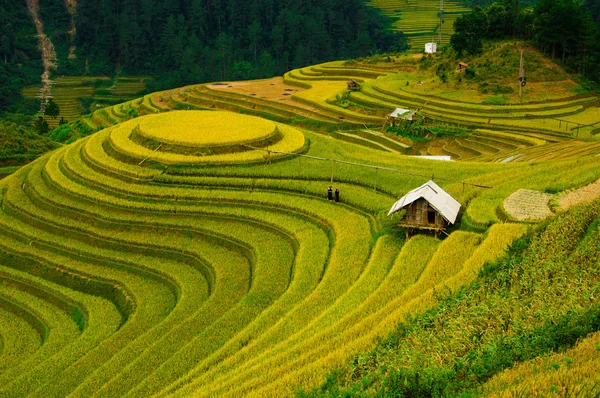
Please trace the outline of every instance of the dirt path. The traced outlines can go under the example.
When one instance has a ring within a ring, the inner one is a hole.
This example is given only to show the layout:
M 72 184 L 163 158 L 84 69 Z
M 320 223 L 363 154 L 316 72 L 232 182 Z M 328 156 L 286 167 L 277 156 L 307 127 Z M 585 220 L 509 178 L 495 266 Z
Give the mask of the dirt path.
M 65 5 L 67 9 L 70 14 L 71 20 L 71 28 L 68 33 L 70 37 L 70 44 L 68 59 L 75 59 L 76 57 L 75 51 L 76 51 L 75 41 L 76 37 L 75 14 L 77 6 L 77 0 L 65 0 Z
M 40 91 L 40 95 L 43 103 L 47 98 L 51 97 L 52 80 L 50 80 L 50 74 L 52 70 L 56 68 L 56 53 L 53 45 L 50 39 L 46 35 L 43 28 L 43 24 L 39 16 L 39 0 L 27 0 L 27 4 L 29 12 L 35 24 L 39 42 L 39 46 L 42 53 L 42 62 L 43 60 L 44 71 L 41 77 L 42 81 L 42 87 Z

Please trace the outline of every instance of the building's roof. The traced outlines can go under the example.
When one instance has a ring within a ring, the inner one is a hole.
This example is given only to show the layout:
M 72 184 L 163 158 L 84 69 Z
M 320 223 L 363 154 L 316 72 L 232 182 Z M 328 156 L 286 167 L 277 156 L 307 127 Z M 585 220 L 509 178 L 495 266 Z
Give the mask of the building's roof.
M 459 61 L 459 65 L 465 67 L 469 67 L 469 64 L 466 63 L 461 61 L 460 63 Z
M 423 159 L 433 160 L 442 161 L 452 161 L 452 157 L 451 156 L 443 155 L 438 156 L 430 155 L 421 155 L 417 156 L 409 156 L 411 157 Z
M 431 180 L 421 186 L 409 192 L 392 206 L 388 214 L 391 215 L 421 198 L 423 198 L 450 223 L 454 224 L 461 206 L 459 202 L 457 201 L 434 182 Z
M 390 117 L 394 117 L 397 118 L 403 116 L 408 113 L 411 112 L 409 109 L 400 108 L 396 108 L 390 115 Z

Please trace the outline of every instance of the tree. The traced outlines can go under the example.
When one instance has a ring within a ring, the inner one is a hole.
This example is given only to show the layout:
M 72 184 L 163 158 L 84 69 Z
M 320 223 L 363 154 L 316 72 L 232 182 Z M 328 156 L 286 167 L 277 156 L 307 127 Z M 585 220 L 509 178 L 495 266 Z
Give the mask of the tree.
M 573 40 L 576 35 L 576 31 L 579 26 L 577 20 L 580 13 L 576 0 L 539 0 L 534 11 L 534 38 L 542 50 L 550 50 L 552 60 L 556 57 L 557 52 L 562 48 L 563 52 L 563 59 L 566 54 L 567 46 L 567 42 Z
M 465 52 L 469 54 L 477 54 L 481 52 L 482 48 L 482 40 L 488 33 L 488 22 L 487 15 L 481 7 L 476 6 L 471 13 L 465 14 L 455 20 L 454 26 L 455 34 L 451 35 L 450 44 L 458 54 Z
M 489 27 L 487 37 L 491 39 L 502 39 L 510 34 L 510 28 L 512 25 L 511 15 L 505 7 L 495 2 L 488 6 L 486 10 Z
M 60 109 L 58 105 L 53 99 L 54 98 L 50 98 L 46 103 L 44 109 L 44 115 L 52 117 L 54 120 L 60 113 Z
M 254 65 L 256 68 L 257 62 L 258 54 L 258 43 L 260 39 L 262 29 L 260 23 L 256 20 L 250 25 L 248 33 L 253 51 L 254 59 Z
M 37 121 L 36 121 L 34 125 L 36 129 L 40 135 L 44 135 L 48 133 L 49 131 L 49 126 L 42 116 L 39 116 Z

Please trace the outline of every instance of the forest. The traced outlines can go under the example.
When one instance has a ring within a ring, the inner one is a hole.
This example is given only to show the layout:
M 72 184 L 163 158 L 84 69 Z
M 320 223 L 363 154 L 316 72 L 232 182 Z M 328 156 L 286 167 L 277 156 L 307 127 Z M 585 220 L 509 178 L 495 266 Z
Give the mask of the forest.
M 156 89 L 213 80 L 263 78 L 281 74 L 293 68 L 330 60 L 360 57 L 375 53 L 404 50 L 407 46 L 401 35 L 386 30 L 389 21 L 361 0 L 288 0 L 284 1 L 206 0 L 170 0 L 158 2 L 151 0 L 134 0 L 102 1 L 84 0 L 79 2 L 77 18 L 77 43 L 79 56 L 76 61 L 67 63 L 64 70 L 71 73 L 110 74 L 116 72 L 127 74 L 151 74 L 160 76 Z
M 82 0 L 78 2 L 75 20 L 76 35 L 74 41 L 71 35 L 71 17 L 62 0 L 40 1 L 40 14 L 45 32 L 51 39 L 57 54 L 58 64 L 57 75 L 149 75 L 155 77 L 151 91 L 194 83 L 227 79 L 245 79 L 271 77 L 294 68 L 331 60 L 353 58 L 379 53 L 408 49 L 404 35 L 387 29 L 391 21 L 361 0 L 287 0 L 283 1 L 203 0 Z M 24 2 L 15 3 L 9 0 L 0 0 L 0 57 L 5 61 L 0 67 L 0 112 L 22 112 L 33 105 L 18 97 L 22 86 L 38 83 L 42 68 L 34 26 Z M 69 47 L 76 45 L 76 58 L 69 57 Z
M 472 12 L 461 17 L 455 23 L 455 34 L 451 39 L 451 45 L 458 52 L 476 54 L 482 52 L 483 40 L 499 40 L 509 38 L 518 38 L 530 41 L 545 53 L 562 64 L 568 72 L 583 75 L 600 83 L 600 0 L 587 0 L 583 3 L 573 0 L 537 0 L 534 8 L 523 7 L 523 2 L 508 0 L 500 2 L 495 2 L 484 8 L 475 5 Z

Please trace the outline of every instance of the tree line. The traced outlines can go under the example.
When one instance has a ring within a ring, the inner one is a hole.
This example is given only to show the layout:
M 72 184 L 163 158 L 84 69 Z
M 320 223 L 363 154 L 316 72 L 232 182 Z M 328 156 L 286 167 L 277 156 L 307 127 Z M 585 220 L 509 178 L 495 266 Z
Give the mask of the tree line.
M 451 46 L 459 53 L 477 54 L 482 51 L 482 40 L 486 39 L 493 40 L 511 38 L 530 40 L 542 51 L 563 64 L 567 71 L 581 74 L 600 83 L 600 2 L 596 0 L 538 0 L 533 8 L 524 8 L 518 0 L 503 0 L 492 3 L 485 7 L 475 6 L 472 12 L 464 15 L 455 21 L 455 33 L 451 38 Z
M 293 68 L 335 59 L 359 57 L 378 52 L 398 51 L 407 48 L 404 36 L 386 29 L 391 22 L 361 0 L 166 0 L 79 0 L 76 20 L 78 59 L 67 61 L 66 69 L 75 73 L 106 74 L 116 73 L 160 75 L 159 85 L 166 87 L 213 80 L 262 78 L 281 74 Z
M 331 60 L 361 57 L 374 53 L 400 51 L 408 48 L 405 36 L 387 29 L 392 21 L 361 0 L 79 0 L 75 17 L 76 37 L 70 37 L 71 19 L 63 0 L 43 0 L 38 4 L 46 35 L 51 38 L 58 56 L 57 75 L 150 75 L 154 77 L 150 90 L 157 90 L 189 84 L 217 80 L 263 78 L 282 74 L 290 69 Z M 32 114 L 39 110 L 39 101 L 26 100 L 20 94 L 22 87 L 39 83 L 43 68 L 34 25 L 25 1 L 0 0 L 0 114 L 7 112 Z M 69 47 L 77 45 L 76 58 L 69 57 Z

